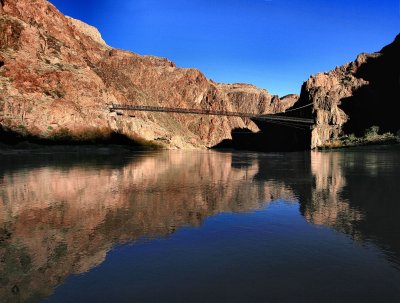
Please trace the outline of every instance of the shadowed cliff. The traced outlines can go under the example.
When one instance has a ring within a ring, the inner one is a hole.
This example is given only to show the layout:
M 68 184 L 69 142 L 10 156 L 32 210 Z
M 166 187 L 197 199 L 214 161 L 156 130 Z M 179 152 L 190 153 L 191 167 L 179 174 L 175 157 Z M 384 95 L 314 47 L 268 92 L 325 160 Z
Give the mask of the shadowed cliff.
M 357 56 L 356 60 L 338 67 L 331 71 L 312 76 L 303 84 L 299 101 L 294 107 L 304 106 L 311 103 L 312 107 L 305 108 L 296 114 L 306 117 L 314 116 L 316 120 L 316 126 L 313 130 L 311 148 L 325 145 L 343 134 L 354 134 L 361 137 L 368 128 L 375 126 L 379 126 L 382 132 L 389 132 L 396 134 L 400 128 L 400 124 L 396 110 L 397 104 L 400 99 L 400 59 L 398 55 L 400 51 L 400 35 L 398 35 L 392 43 L 384 47 L 381 51 L 370 54 L 363 53 Z

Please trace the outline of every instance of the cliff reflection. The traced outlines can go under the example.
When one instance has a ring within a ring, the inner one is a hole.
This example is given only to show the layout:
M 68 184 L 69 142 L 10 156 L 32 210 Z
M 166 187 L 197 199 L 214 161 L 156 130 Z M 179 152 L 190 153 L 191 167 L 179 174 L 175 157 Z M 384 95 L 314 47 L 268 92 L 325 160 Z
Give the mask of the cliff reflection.
M 355 228 L 357 222 L 363 219 L 363 215 L 362 211 L 350 205 L 350 201 L 343 195 L 343 189 L 347 184 L 342 165 L 343 153 L 322 153 L 314 152 L 311 156 L 311 170 L 313 178 L 312 193 L 308 203 L 302 203 L 303 214 L 307 220 L 315 224 L 328 226 L 342 232 L 350 234 L 355 238 L 359 237 L 357 230 Z
M 113 245 L 135 240 L 144 237 L 157 237 L 169 235 L 178 227 L 187 225 L 198 226 L 205 217 L 221 212 L 241 212 L 256 209 L 278 198 L 294 200 L 294 193 L 283 184 L 271 180 L 255 181 L 254 177 L 259 170 L 259 162 L 256 157 L 244 157 L 236 158 L 230 154 L 211 153 L 165 152 L 147 156 L 142 154 L 120 164 L 82 166 L 73 162 L 59 167 L 51 165 L 40 165 L 28 169 L 23 166 L 0 171 L 0 273 L 0 296 L 3 302 L 33 301 L 51 294 L 54 287 L 62 282 L 68 275 L 85 272 L 103 261 L 107 252 Z
M 37 301 L 49 295 L 68 275 L 86 272 L 102 262 L 111 248 L 117 244 L 135 241 L 142 238 L 166 237 L 182 226 L 199 226 L 205 218 L 221 212 L 248 212 L 265 206 L 277 199 L 300 203 L 300 213 L 313 225 L 323 225 L 349 235 L 358 242 L 374 242 L 393 263 L 400 264 L 399 217 L 400 211 L 398 182 L 400 175 L 400 155 L 398 147 L 391 150 L 380 148 L 374 149 L 320 153 L 262 154 L 241 153 L 237 154 L 209 152 L 163 152 L 152 154 L 139 153 L 130 158 L 119 156 L 115 158 L 93 157 L 90 161 L 74 156 L 63 156 L 63 160 L 29 156 L 10 158 L 0 164 L 0 297 L 2 302 L 16 302 Z
M 312 189 L 310 197 L 303 196 L 300 200 L 302 213 L 307 220 L 315 224 L 327 226 L 341 232 L 351 235 L 354 239 L 363 242 L 371 242 L 379 246 L 388 258 L 396 264 L 400 264 L 400 205 L 399 201 L 400 189 L 398 182 L 400 175 L 400 149 L 398 145 L 394 147 L 380 147 L 321 153 L 316 152 L 311 154 Z

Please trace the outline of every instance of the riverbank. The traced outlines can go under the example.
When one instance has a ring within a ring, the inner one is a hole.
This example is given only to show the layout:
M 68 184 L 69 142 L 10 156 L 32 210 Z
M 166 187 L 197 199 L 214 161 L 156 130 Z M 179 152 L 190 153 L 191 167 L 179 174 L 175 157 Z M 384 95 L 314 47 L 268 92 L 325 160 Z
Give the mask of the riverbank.
M 353 134 L 347 135 L 342 136 L 334 140 L 329 141 L 324 145 L 316 149 L 319 150 L 344 148 L 360 146 L 377 145 L 391 145 L 400 143 L 400 137 L 393 134 L 394 133 L 387 132 L 379 135 L 379 127 L 373 126 L 365 131 L 364 136 L 358 137 Z
M 113 148 L 129 150 L 157 150 L 162 149 L 162 146 L 152 141 L 148 141 L 138 138 L 135 139 L 115 132 L 99 132 L 83 133 L 76 135 L 72 134 L 66 130 L 64 131 L 60 131 L 49 137 L 41 137 L 30 134 L 23 129 L 17 130 L 0 126 L 0 153 L 12 150 L 18 151 L 44 148 L 56 151 L 65 149 L 72 150 L 81 150 L 97 148 Z
M 0 143 L 0 156 L 9 155 L 23 154 L 42 153 L 44 152 L 49 153 L 72 153 L 93 154 L 126 153 L 133 151 L 146 151 L 145 149 L 141 149 L 136 147 L 130 147 L 126 145 L 108 144 L 76 145 L 61 144 L 59 145 L 51 145 L 37 144 L 26 141 L 15 144 L 8 144 Z

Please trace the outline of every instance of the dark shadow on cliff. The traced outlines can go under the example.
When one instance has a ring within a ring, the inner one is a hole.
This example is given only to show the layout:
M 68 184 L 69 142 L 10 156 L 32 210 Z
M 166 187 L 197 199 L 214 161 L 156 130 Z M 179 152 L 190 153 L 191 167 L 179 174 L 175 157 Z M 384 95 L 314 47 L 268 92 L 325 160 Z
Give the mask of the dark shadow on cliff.
M 231 140 L 226 139 L 211 148 L 215 149 L 228 149 L 267 152 L 296 151 L 309 150 L 311 143 L 311 131 L 306 129 L 301 129 L 288 126 L 270 123 L 263 121 L 258 123 L 263 130 L 259 132 L 255 133 L 248 129 L 237 128 L 232 130 L 231 134 L 232 138 Z
M 355 76 L 364 79 L 370 83 L 362 87 L 355 92 L 352 97 L 343 99 L 340 107 L 349 115 L 350 119 L 344 126 L 345 133 L 354 133 L 361 136 L 366 129 L 375 125 L 380 127 L 381 131 L 396 133 L 400 128 L 400 120 L 398 117 L 397 107 L 400 100 L 400 58 L 399 54 L 400 48 L 400 34 L 392 44 L 385 47 L 378 53 L 367 58 L 366 62 L 359 67 Z
M 47 140 L 2 129 L 0 125 L 0 177 L 7 173 L 15 172 L 21 170 L 31 169 L 50 166 L 55 168 L 70 169 L 77 166 L 87 168 L 97 167 L 120 168 L 130 162 L 134 161 L 132 158 L 133 152 L 145 152 L 150 156 L 158 151 L 146 148 L 141 146 L 137 143 L 122 135 L 114 134 L 107 140 L 87 141 L 55 140 Z
M 373 126 L 379 126 L 381 132 L 390 132 L 394 134 L 400 129 L 400 122 L 397 111 L 392 106 L 388 106 L 385 102 L 392 95 L 386 95 L 378 88 L 372 86 L 365 86 L 359 89 L 350 97 L 342 99 L 339 107 L 350 117 L 348 122 L 343 127 L 343 131 L 347 134 L 353 133 L 359 137 L 363 136 L 366 130 L 367 129 Z M 394 92 L 392 96 L 396 96 Z M 400 99 L 400 94 L 398 94 L 398 95 Z
M 49 146 L 69 145 L 70 146 L 84 146 L 107 145 L 113 144 L 114 145 L 119 145 L 131 148 L 137 150 L 151 150 L 160 149 L 160 146 L 154 143 L 139 138 L 137 139 L 133 139 L 123 134 L 115 132 L 111 132 L 104 134 L 100 132 L 90 132 L 77 135 L 78 136 L 72 134 L 67 130 L 62 129 L 50 137 L 45 138 L 43 137 L 33 135 L 29 133 L 24 129 L 16 130 L 4 127 L 0 124 L 0 144 L 4 144 L 18 148 L 23 149 L 30 146 L 30 143 L 38 145 Z

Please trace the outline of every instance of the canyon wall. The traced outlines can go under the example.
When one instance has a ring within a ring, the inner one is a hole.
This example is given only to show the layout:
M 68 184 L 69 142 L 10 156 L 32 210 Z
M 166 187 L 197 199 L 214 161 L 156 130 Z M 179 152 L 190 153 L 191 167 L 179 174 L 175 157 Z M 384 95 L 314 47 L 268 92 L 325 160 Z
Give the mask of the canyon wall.
M 43 138 L 49 138 L 68 135 L 85 140 L 93 136 L 105 137 L 112 133 L 122 134 L 138 142 L 149 141 L 168 148 L 197 148 L 214 146 L 224 139 L 231 139 L 231 131 L 236 128 L 247 128 L 257 132 L 257 126 L 247 118 L 184 115 L 165 113 L 125 112 L 121 115 L 109 112 L 108 104 L 116 103 L 216 110 L 250 112 L 254 114 L 280 112 L 291 106 L 299 98 L 294 94 L 282 99 L 254 86 L 245 84 L 220 84 L 208 79 L 197 69 L 177 68 L 174 63 L 164 58 L 141 55 L 107 46 L 97 29 L 77 20 L 65 16 L 47 1 L 43 0 L 3 0 L 0 5 L 0 118 L 2 127 Z
M 354 134 L 360 137 L 370 126 L 379 126 L 381 131 L 396 133 L 400 128 L 400 122 L 394 109 L 400 98 L 400 34 L 394 41 L 377 53 L 367 54 L 363 53 L 358 56 L 355 61 L 336 68 L 331 71 L 312 76 L 303 84 L 299 101 L 296 107 L 312 104 L 312 106 L 304 108 L 298 115 L 305 116 L 314 116 L 316 125 L 312 133 L 311 147 L 314 148 L 336 139 L 343 134 Z

